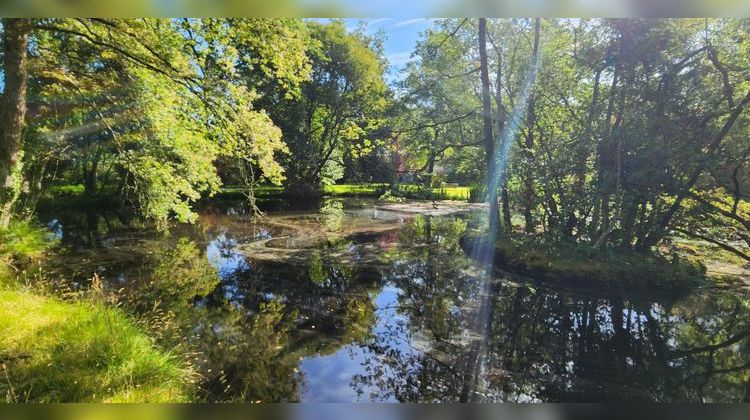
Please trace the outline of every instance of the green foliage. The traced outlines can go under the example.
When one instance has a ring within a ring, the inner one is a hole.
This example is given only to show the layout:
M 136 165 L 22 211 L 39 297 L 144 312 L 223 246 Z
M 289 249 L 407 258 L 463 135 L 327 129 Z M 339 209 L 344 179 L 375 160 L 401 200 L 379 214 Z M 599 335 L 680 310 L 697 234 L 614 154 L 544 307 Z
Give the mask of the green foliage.
M 49 230 L 29 222 L 13 222 L 7 230 L 0 230 L 0 256 L 23 259 L 38 259 L 47 251 L 57 243 Z
M 486 185 L 472 185 L 469 190 L 468 201 L 472 203 L 481 203 L 487 201 L 487 189 Z
M 383 194 L 378 197 L 378 201 L 386 202 L 389 203 L 402 203 L 406 200 L 404 197 L 400 196 L 394 194 L 392 190 L 388 189 L 390 190 L 385 191 Z
M 118 309 L 85 302 L 68 303 L 52 298 L 39 296 L 23 291 L 0 291 L 0 345 L 3 361 L 3 379 L 0 383 L 0 390 L 7 402 L 189 402 L 193 393 L 194 372 L 183 365 L 178 358 L 155 348 L 153 342 L 146 336 Z
M 279 184 L 284 176 L 275 155 L 286 151 L 280 132 L 265 112 L 253 104 L 261 96 L 297 97 L 300 82 L 309 79 L 308 39 L 306 26 L 299 19 L 44 19 L 34 22 L 39 29 L 33 33 L 33 53 L 29 57 L 29 94 L 42 103 L 29 122 L 28 137 L 25 146 L 31 157 L 25 174 L 30 183 L 29 195 L 38 194 L 53 167 L 56 175 L 59 167 L 68 184 L 83 183 L 87 194 L 95 194 L 101 185 L 115 200 L 124 198 L 161 227 L 166 227 L 169 221 L 192 222 L 196 218 L 191 205 L 201 197 L 215 194 L 220 184 L 217 169 L 218 163 L 234 165 L 227 171 L 251 173 L 249 184 L 266 181 Z
M 284 159 L 289 185 L 304 184 L 314 187 L 329 185 L 344 176 L 343 157 L 354 158 L 371 153 L 385 134 L 382 129 L 385 122 L 383 118 L 388 102 L 388 89 L 383 79 L 385 66 L 372 46 L 372 40 L 361 33 L 348 33 L 342 22 L 336 21 L 330 24 L 308 23 L 311 40 L 308 52 L 311 62 L 311 80 L 302 83 L 300 97 L 292 99 L 265 98 L 260 102 L 269 109 L 272 119 L 281 127 L 285 141 L 291 152 L 290 156 Z
M 213 163 L 218 154 L 218 148 L 210 139 L 210 135 L 197 120 L 191 117 L 190 111 L 197 102 L 194 98 L 181 95 L 153 75 L 143 71 L 139 73 L 142 93 L 138 98 L 138 107 L 143 111 L 140 130 L 125 134 L 119 140 L 120 146 L 126 150 L 120 158 L 133 179 L 133 190 L 144 215 L 156 221 L 163 226 L 173 214 L 179 222 L 193 222 L 197 216 L 191 210 L 190 203 L 199 199 L 202 193 L 211 194 L 219 188 L 219 182 Z
M 727 245 L 747 237 L 748 217 L 690 205 L 690 194 L 699 193 L 724 212 L 745 195 L 748 186 L 747 107 L 750 102 L 747 77 L 748 24 L 737 19 L 583 19 L 579 20 L 541 19 L 538 68 L 531 69 L 535 21 L 531 19 L 488 19 L 488 62 L 495 157 L 485 156 L 479 101 L 477 61 L 478 32 L 475 20 L 445 19 L 423 34 L 414 52 L 416 60 L 407 67 L 400 97 L 398 152 L 407 170 L 414 169 L 466 183 L 487 182 L 487 159 L 495 159 L 499 167 L 504 209 L 523 214 L 527 231 L 554 231 L 561 236 L 583 243 L 644 250 L 660 245 L 673 228 L 708 233 L 706 224 L 726 227 L 708 236 Z M 731 198 L 726 201 L 710 192 L 721 186 Z M 533 72 L 534 84 L 526 88 Z
M 441 173 L 453 178 L 465 177 L 461 181 L 475 181 L 482 177 L 482 165 L 477 165 L 486 159 L 482 151 L 483 145 L 475 140 L 481 133 L 478 110 L 480 103 L 471 79 L 477 74 L 473 28 L 457 19 L 446 19 L 424 33 L 414 49 L 415 60 L 407 64 L 403 81 L 398 86 L 403 93 L 395 122 L 398 128 L 404 130 L 399 136 L 398 152 L 406 169 L 423 169 L 429 182 L 433 182 Z

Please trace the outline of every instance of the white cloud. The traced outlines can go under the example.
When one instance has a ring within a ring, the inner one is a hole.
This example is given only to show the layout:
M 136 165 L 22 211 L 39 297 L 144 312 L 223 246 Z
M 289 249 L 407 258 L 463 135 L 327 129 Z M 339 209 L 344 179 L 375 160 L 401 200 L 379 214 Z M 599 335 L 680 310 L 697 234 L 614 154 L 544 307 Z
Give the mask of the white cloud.
M 368 22 L 368 26 L 375 25 L 379 23 L 391 20 L 391 18 L 378 18 Z
M 398 22 L 393 25 L 394 28 L 418 23 L 428 20 L 425 18 L 416 18 L 412 19 L 404 20 Z

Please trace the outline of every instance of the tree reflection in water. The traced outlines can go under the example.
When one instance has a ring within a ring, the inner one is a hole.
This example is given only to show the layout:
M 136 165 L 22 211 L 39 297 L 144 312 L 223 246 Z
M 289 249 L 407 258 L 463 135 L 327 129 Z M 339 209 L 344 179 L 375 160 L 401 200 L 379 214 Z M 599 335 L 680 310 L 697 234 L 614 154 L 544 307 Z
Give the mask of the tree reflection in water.
M 365 226 L 384 214 L 359 203 L 355 212 L 345 203 L 328 200 L 315 215 L 303 214 L 301 221 L 325 233 L 325 239 L 304 250 L 304 258 L 254 259 L 240 251 L 242 244 L 289 235 L 273 224 L 250 224 L 243 212 L 204 214 L 198 226 L 178 228 L 168 237 L 159 236 L 110 216 L 69 215 L 54 222 L 71 254 L 57 266 L 79 273 L 100 272 L 113 290 L 121 289 L 125 306 L 147 322 L 162 346 L 187 354 L 200 372 L 201 394 L 208 401 L 294 401 L 319 398 L 414 401 L 750 401 L 750 297 L 738 292 L 701 291 L 680 299 L 654 302 L 642 296 L 593 295 L 584 292 L 555 290 L 499 277 L 490 284 L 486 309 L 490 315 L 486 330 L 478 331 L 475 321 L 484 295 L 480 269 L 459 247 L 458 238 L 475 220 L 467 216 L 415 217 L 400 225 L 401 216 L 390 219 L 393 227 L 351 232 L 352 219 Z M 309 366 L 311 361 L 337 375 L 327 376 Z M 477 341 L 485 338 L 485 351 L 477 355 Z M 473 369 L 479 359 L 482 369 Z
M 379 334 L 368 345 L 377 357 L 367 360 L 366 373 L 355 378 L 353 385 L 378 390 L 369 398 L 405 401 L 459 401 L 469 386 L 472 401 L 613 401 L 636 400 L 679 401 L 748 401 L 750 393 L 750 298 L 724 293 L 697 293 L 676 303 L 664 304 L 641 298 L 605 297 L 552 290 L 498 280 L 493 288 L 486 368 L 473 384 L 465 384 L 473 341 L 480 338 L 467 331 L 478 309 L 468 303 L 475 302 L 479 286 L 476 275 L 461 254 L 455 252 L 456 232 L 462 230 L 461 221 L 424 222 L 416 220 L 400 239 L 405 246 L 393 257 L 395 262 L 383 275 L 403 291 L 398 305 L 409 317 L 409 332 L 398 331 L 394 334 L 410 334 L 413 341 L 426 341 L 420 353 L 395 351 L 386 344 L 391 339 Z M 426 242 L 433 246 L 418 247 Z

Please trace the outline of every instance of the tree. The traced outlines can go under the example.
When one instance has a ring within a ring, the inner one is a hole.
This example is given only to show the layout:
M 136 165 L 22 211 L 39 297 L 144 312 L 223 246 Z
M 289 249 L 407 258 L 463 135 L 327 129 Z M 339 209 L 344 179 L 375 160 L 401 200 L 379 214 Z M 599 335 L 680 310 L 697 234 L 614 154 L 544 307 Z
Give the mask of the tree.
M 190 204 L 202 196 L 213 194 L 219 186 L 215 162 L 220 155 L 241 161 L 240 167 L 255 174 L 253 182 L 282 180 L 282 169 L 274 155 L 285 150 L 279 130 L 265 112 L 252 104 L 259 96 L 257 90 L 271 91 L 276 88 L 283 95 L 293 95 L 300 80 L 307 78 L 306 33 L 300 21 L 291 20 L 275 23 L 265 20 L 220 19 L 186 20 L 151 19 L 131 20 L 105 19 L 39 19 L 28 22 L 29 33 L 35 42 L 19 51 L 31 50 L 29 79 L 32 109 L 24 142 L 33 153 L 29 153 L 27 180 L 34 180 L 31 191 L 45 178 L 46 162 L 53 158 L 65 168 L 80 170 L 80 178 L 69 170 L 63 175 L 82 180 L 88 194 L 97 193 L 99 174 L 107 175 L 108 194 L 116 194 L 162 226 L 172 218 L 182 221 L 195 220 Z M 51 157 L 49 149 L 61 152 Z
M 534 90 L 533 86 L 529 96 L 527 107 L 525 143 L 523 149 L 523 156 L 526 168 L 524 176 L 522 199 L 525 223 L 525 232 L 532 233 L 535 227 L 532 211 L 534 206 L 535 196 L 533 167 L 535 163 L 534 156 L 536 122 Z M 539 45 L 541 18 L 536 18 L 534 22 L 534 38 L 532 50 L 532 62 L 531 64 L 532 72 L 529 77 L 535 77 L 539 51 Z
M 366 154 L 371 150 L 375 142 L 388 137 L 381 116 L 388 104 L 388 90 L 383 78 L 385 64 L 371 47 L 370 40 L 360 33 L 347 33 L 342 22 L 336 21 L 329 24 L 309 23 L 309 30 L 313 44 L 309 51 L 312 64 L 311 79 L 302 84 L 299 98 L 285 98 L 275 103 L 264 105 L 271 110 L 271 119 L 281 127 L 285 143 L 289 146 L 291 153 L 284 163 L 287 173 L 287 187 L 301 193 L 313 192 L 322 185 L 332 183 L 343 176 L 343 153 L 356 145 L 361 154 Z
M 444 178 L 461 176 L 465 171 L 462 166 L 472 171 L 468 176 L 474 182 L 477 169 L 475 156 L 484 144 L 475 122 L 480 116 L 481 104 L 476 96 L 471 82 L 479 68 L 472 58 L 466 55 L 465 50 L 472 47 L 473 37 L 469 39 L 462 31 L 467 31 L 467 20 L 443 20 L 437 28 L 427 33 L 423 40 L 419 41 L 413 54 L 416 60 L 407 65 L 405 79 L 397 86 L 400 90 L 399 103 L 402 108 L 394 123 L 399 145 L 409 160 L 405 163 L 417 173 L 424 174 L 425 186 L 430 187 L 438 175 Z M 438 165 L 442 166 L 442 173 L 438 173 Z
M 729 238 L 742 239 L 745 218 L 739 210 L 744 206 L 747 177 L 742 176 L 747 155 L 746 138 L 748 94 L 747 22 L 741 20 L 647 19 L 545 20 L 545 31 L 540 31 L 542 20 L 518 19 L 487 19 L 484 25 L 485 50 L 465 47 L 456 52 L 457 38 L 482 46 L 476 36 L 460 29 L 457 19 L 440 24 L 440 34 L 426 34 L 423 43 L 433 46 L 430 55 L 414 50 L 419 59 L 409 70 L 410 74 L 447 84 L 462 82 L 466 93 L 473 85 L 478 99 L 494 124 L 466 117 L 466 103 L 456 91 L 431 87 L 430 96 L 410 103 L 410 113 L 421 117 L 419 145 L 435 143 L 434 127 L 448 128 L 449 119 L 426 119 L 442 105 L 441 115 L 453 114 L 465 124 L 465 132 L 497 130 L 493 153 L 505 160 L 495 170 L 505 227 L 509 227 L 513 208 L 523 214 L 526 233 L 542 231 L 546 234 L 595 246 L 647 249 L 665 240 L 672 230 L 692 231 L 686 225 L 702 223 L 696 219 L 706 208 L 715 215 L 711 224 L 735 225 L 719 239 L 727 247 Z M 487 68 L 487 74 L 472 72 L 470 67 L 436 67 L 429 57 L 443 55 L 458 63 L 474 60 Z M 695 207 L 696 195 L 713 206 Z M 485 93 L 495 100 L 485 107 Z M 453 137 L 442 144 L 460 143 Z M 459 152 L 469 157 L 471 147 Z
M 497 173 L 495 153 L 495 141 L 492 129 L 493 124 L 492 119 L 492 112 L 490 98 L 489 75 L 487 56 L 487 44 L 486 40 L 487 24 L 485 18 L 479 18 L 479 45 L 482 94 L 483 126 L 483 134 L 487 164 L 487 178 L 488 200 L 490 205 L 489 216 L 489 223 L 491 235 L 499 229 L 499 211 L 497 201 L 497 192 L 498 186 L 497 181 L 501 175 Z
M 13 205 L 20 191 L 19 165 L 26 108 L 26 80 L 27 76 L 26 53 L 31 24 L 30 19 L 2 19 L 3 29 L 3 91 L 0 112 L 0 229 L 7 228 L 11 220 Z

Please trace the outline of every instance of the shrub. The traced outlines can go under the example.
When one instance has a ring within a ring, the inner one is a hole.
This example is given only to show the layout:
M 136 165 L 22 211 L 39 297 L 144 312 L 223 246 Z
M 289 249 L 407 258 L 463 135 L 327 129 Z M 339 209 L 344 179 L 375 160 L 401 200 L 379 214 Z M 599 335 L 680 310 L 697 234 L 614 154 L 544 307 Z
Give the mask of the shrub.
M 406 200 L 405 199 L 404 197 L 398 195 L 394 195 L 391 190 L 386 190 L 378 199 L 378 201 L 386 202 L 391 203 L 402 203 Z
M 4 256 L 19 259 L 38 259 L 56 243 L 55 239 L 51 232 L 45 228 L 26 222 L 17 222 L 12 224 L 7 230 L 0 230 L 0 256 Z
M 482 203 L 487 201 L 487 189 L 485 185 L 473 185 L 469 187 L 469 191 L 468 200 L 471 203 Z

